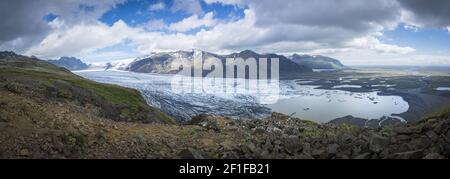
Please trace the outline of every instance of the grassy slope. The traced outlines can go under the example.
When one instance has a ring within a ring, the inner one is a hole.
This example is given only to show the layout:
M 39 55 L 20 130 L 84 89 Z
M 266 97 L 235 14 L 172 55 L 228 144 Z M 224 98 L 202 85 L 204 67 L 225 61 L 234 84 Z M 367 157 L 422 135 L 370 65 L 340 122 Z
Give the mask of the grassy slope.
M 71 100 L 77 100 L 83 103 L 93 103 L 102 108 L 103 112 L 106 116 L 116 120 L 127 121 L 156 122 L 165 122 L 174 123 L 173 119 L 156 109 L 148 106 L 143 98 L 138 91 L 131 89 L 113 85 L 99 83 L 85 79 L 74 74 L 67 70 L 55 66 L 44 61 L 22 57 L 17 57 L 13 58 L 0 59 L 0 76 L 6 85 L 4 86 L 10 90 L 20 92 L 28 94 L 39 92 L 47 93 L 48 89 L 54 89 L 54 95 L 51 94 L 39 95 L 46 98 L 54 96 L 58 98 L 65 98 Z
M 423 118 L 424 119 L 437 118 L 442 117 L 446 117 L 450 116 L 450 105 L 445 107 L 444 107 L 434 112 L 426 114 Z
M 438 93 L 434 95 L 439 95 L 439 92 L 441 96 L 450 97 L 448 93 L 444 91 L 442 92 L 436 91 L 434 90 L 435 88 L 448 86 L 450 83 L 450 78 L 447 76 L 431 76 L 431 85 L 426 89 L 432 91 L 431 93 Z M 448 105 L 443 107 L 442 107 L 433 112 L 427 114 L 422 117 L 422 118 L 427 119 L 437 117 L 441 117 L 450 116 L 450 105 Z

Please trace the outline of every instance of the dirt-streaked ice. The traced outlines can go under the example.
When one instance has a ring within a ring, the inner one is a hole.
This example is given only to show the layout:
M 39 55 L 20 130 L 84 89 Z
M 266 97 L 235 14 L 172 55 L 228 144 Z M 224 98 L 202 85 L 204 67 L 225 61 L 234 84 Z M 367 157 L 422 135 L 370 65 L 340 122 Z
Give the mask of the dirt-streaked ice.
M 192 116 L 204 113 L 233 117 L 256 118 L 267 116 L 273 111 L 289 114 L 305 119 L 321 122 L 327 122 L 333 119 L 350 115 L 361 118 L 372 119 L 379 119 L 384 116 L 389 116 L 406 112 L 410 106 L 400 96 L 379 96 L 377 92 L 363 93 L 354 93 L 336 89 L 332 90 L 318 89 L 314 86 L 299 84 L 294 80 L 282 81 L 268 85 L 261 81 L 236 81 L 228 80 L 224 83 L 219 79 L 213 83 L 205 79 L 195 79 L 174 83 L 174 75 L 148 74 L 128 72 L 106 71 L 85 71 L 76 73 L 82 76 L 99 82 L 116 84 L 140 90 L 149 104 L 160 108 L 165 112 L 175 117 L 181 121 L 188 121 Z M 248 83 L 264 84 L 262 88 L 252 88 Z

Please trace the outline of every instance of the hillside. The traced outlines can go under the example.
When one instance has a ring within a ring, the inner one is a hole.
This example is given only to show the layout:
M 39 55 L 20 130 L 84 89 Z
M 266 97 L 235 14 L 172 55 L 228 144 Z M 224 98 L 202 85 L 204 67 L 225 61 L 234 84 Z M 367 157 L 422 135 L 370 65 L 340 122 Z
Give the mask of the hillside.
M 258 64 L 261 59 L 266 59 L 279 58 L 279 71 L 280 75 L 288 75 L 294 73 L 302 73 L 311 72 L 313 70 L 301 64 L 297 64 L 293 62 L 289 59 L 284 56 L 275 54 L 259 54 L 255 52 L 248 50 L 243 51 L 238 53 L 234 53 L 227 55 L 220 55 L 203 51 L 195 50 L 189 52 L 185 51 L 154 53 L 151 55 L 136 59 L 134 62 L 130 63 L 127 69 L 129 71 L 143 73 L 156 73 L 171 74 L 179 72 L 178 68 L 172 68 L 175 66 L 180 66 L 180 64 L 190 64 L 196 55 L 201 55 L 202 59 L 214 58 L 219 59 L 225 67 L 227 57 L 228 58 L 244 58 L 242 59 L 254 58 Z M 203 75 L 205 76 L 208 72 L 206 69 Z M 270 63 L 268 63 L 268 69 L 270 69 Z
M 14 54 L 8 56 L 0 55 L 0 66 L 0 80 L 2 88 L 2 93 L 35 99 L 41 102 L 78 103 L 84 107 L 92 106 L 98 109 L 101 116 L 120 121 L 151 122 L 164 122 L 171 119 L 157 109 L 148 106 L 138 91 L 113 85 L 99 83 L 82 78 L 73 74 L 64 68 L 60 68 L 44 61 Z
M 240 52 L 222 56 L 221 55 L 222 59 L 229 58 L 241 58 L 246 59 L 251 58 L 255 58 L 259 64 L 259 60 L 264 59 L 269 59 L 278 58 L 279 60 L 279 67 L 280 75 L 284 75 L 294 73 L 301 73 L 312 72 L 312 68 L 310 68 L 302 64 L 297 64 L 292 61 L 286 57 L 282 55 L 278 55 L 273 53 L 269 54 L 259 54 L 253 51 L 249 50 L 247 50 Z M 268 65 L 269 70 L 270 69 L 270 65 Z
M 302 65 L 312 69 L 340 69 L 344 67 L 344 66 L 339 60 L 324 56 L 316 55 L 318 56 L 305 55 L 301 55 L 295 54 L 289 57 L 294 62 L 300 65 Z
M 78 59 L 74 57 L 61 57 L 60 59 L 56 60 L 48 60 L 48 62 L 57 66 L 63 67 L 69 70 L 74 71 L 79 70 L 83 70 L 89 67 L 90 66 L 86 64 L 79 59 Z

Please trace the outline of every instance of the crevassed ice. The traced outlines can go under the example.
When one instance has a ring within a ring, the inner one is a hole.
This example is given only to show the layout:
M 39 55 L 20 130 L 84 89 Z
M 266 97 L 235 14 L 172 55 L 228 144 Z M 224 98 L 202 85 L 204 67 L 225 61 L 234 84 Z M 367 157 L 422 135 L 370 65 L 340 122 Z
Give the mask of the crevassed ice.
M 95 72 L 76 72 L 80 75 L 99 82 L 116 84 L 140 90 L 150 105 L 159 107 L 165 112 L 182 120 L 189 120 L 192 116 L 204 113 L 234 117 L 256 118 L 270 115 L 272 111 L 284 113 L 289 115 L 295 113 L 295 117 L 321 122 L 327 122 L 333 119 L 350 115 L 357 117 L 369 119 L 378 119 L 384 116 L 393 116 L 407 111 L 409 107 L 408 103 L 398 96 L 379 96 L 377 92 L 363 93 L 355 93 L 337 90 L 316 89 L 320 86 L 314 86 L 299 84 L 294 80 L 282 81 L 246 80 L 203 78 L 190 78 L 175 79 L 173 75 L 147 74 L 128 72 L 99 71 Z

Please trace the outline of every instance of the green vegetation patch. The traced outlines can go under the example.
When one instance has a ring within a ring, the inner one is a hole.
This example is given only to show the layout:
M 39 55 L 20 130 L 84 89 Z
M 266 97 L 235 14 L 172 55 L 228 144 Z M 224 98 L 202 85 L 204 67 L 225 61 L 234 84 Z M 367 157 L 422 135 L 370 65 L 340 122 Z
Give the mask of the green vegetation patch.
M 133 89 L 121 87 L 117 85 L 104 84 L 88 80 L 78 76 L 65 69 L 57 67 L 44 61 L 29 59 L 24 59 L 0 59 L 0 77 L 8 81 L 4 87 L 8 90 L 15 93 L 47 93 L 59 98 L 71 99 L 75 99 L 83 103 L 87 102 L 92 103 L 102 108 L 104 115 L 115 120 L 128 121 L 155 122 L 175 123 L 175 120 L 163 113 L 157 109 L 149 107 L 144 99 L 138 91 Z M 44 88 L 45 90 L 39 89 Z

